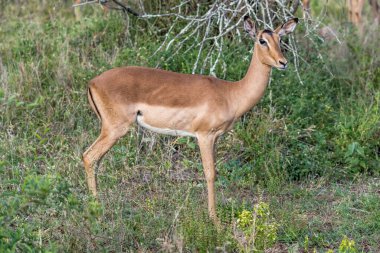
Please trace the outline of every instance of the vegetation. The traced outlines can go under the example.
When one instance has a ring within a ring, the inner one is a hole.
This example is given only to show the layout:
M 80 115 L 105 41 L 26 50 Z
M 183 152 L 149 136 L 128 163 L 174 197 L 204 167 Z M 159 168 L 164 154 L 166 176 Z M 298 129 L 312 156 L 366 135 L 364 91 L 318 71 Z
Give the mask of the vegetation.
M 136 252 L 218 251 L 279 252 L 380 252 L 380 228 L 380 60 L 379 35 L 376 27 L 367 26 L 367 31 L 360 37 L 352 26 L 346 23 L 344 15 L 337 15 L 336 2 L 327 6 L 328 13 L 315 3 L 311 13 L 323 13 L 325 22 L 336 26 L 341 44 L 335 40 L 324 42 L 315 35 L 305 36 L 307 22 L 301 23 L 295 35 L 301 61 L 296 75 L 291 52 L 286 54 L 291 66 L 284 72 L 273 70 L 271 83 L 262 101 L 239 121 L 232 131 L 219 140 L 217 155 L 218 180 L 217 185 L 219 228 L 214 226 L 207 214 L 206 191 L 198 149 L 194 139 L 159 136 L 136 127 L 107 154 L 98 168 L 99 200 L 92 199 L 88 191 L 81 159 L 82 153 L 98 135 L 100 124 L 88 105 L 86 93 L 87 81 L 111 67 L 127 65 L 156 66 L 175 71 L 190 73 L 198 52 L 190 49 L 167 60 L 172 52 L 164 51 L 152 56 L 165 35 L 152 31 L 151 23 L 132 17 L 127 20 L 122 14 L 115 12 L 105 15 L 95 7 L 86 7 L 81 22 L 76 22 L 68 3 L 43 3 L 33 0 L 17 4 L 11 0 L 1 4 L 0 56 L 0 252 Z M 216 76 L 230 80 L 242 79 L 249 64 L 252 43 L 247 37 L 240 42 L 231 38 L 225 40 L 226 46 L 221 56 L 225 65 L 216 67 Z M 155 24 L 164 30 L 165 24 L 158 20 Z

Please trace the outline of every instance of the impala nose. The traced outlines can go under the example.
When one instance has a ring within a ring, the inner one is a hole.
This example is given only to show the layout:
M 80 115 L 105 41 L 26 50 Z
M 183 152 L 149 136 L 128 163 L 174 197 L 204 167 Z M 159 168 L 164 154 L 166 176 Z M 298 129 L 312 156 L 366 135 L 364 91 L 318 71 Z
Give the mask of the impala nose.
M 279 65 L 280 65 L 282 69 L 286 69 L 287 65 L 287 60 L 283 59 L 281 60 L 279 60 Z

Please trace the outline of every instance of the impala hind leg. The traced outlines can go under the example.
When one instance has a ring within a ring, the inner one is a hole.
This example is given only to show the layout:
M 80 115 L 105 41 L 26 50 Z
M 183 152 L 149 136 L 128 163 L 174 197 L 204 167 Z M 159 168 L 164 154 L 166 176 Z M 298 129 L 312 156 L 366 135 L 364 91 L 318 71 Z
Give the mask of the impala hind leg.
M 101 134 L 97 139 L 86 151 L 83 155 L 83 161 L 86 173 L 88 186 L 93 195 L 97 196 L 96 182 L 96 178 L 95 174 L 94 167 L 97 163 L 107 152 L 116 142 L 119 139 L 124 136 L 127 132 L 130 124 L 122 124 L 116 127 L 106 127 L 102 126 Z
M 216 137 L 212 135 L 198 135 L 198 141 L 200 149 L 203 168 L 207 184 L 208 196 L 208 210 L 210 218 L 212 218 L 215 223 L 218 223 L 216 212 L 215 201 L 215 187 L 214 185 L 216 177 L 215 164 L 215 155 L 214 149 Z

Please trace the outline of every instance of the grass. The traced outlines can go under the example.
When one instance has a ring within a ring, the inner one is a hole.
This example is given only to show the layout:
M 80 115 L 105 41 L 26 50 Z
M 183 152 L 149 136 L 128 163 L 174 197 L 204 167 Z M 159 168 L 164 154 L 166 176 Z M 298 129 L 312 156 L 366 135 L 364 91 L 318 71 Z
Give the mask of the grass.
M 378 34 L 369 32 L 363 43 L 350 27 L 342 26 L 343 44 L 321 43 L 317 38 L 308 44 L 301 26 L 295 37 L 299 44 L 299 52 L 304 61 L 299 66 L 301 85 L 292 65 L 287 72 L 273 71 L 271 83 L 263 100 L 240 120 L 232 131 L 219 140 L 217 154 L 218 179 L 217 183 L 218 209 L 223 229 L 216 228 L 207 216 L 206 189 L 197 145 L 193 139 L 160 136 L 135 128 L 116 144 L 98 167 L 99 201 L 93 200 L 87 189 L 81 155 L 99 133 L 99 122 L 89 108 L 86 97 L 86 82 L 106 69 L 123 65 L 153 66 L 161 59 L 161 68 L 191 73 L 195 52 L 190 52 L 165 61 L 170 52 L 151 57 L 162 37 L 140 32 L 146 24 L 133 18 L 127 30 L 123 17 L 116 15 L 104 16 L 95 9 L 88 9 L 82 22 L 75 22 L 72 11 L 65 4 L 49 3 L 44 5 L 30 0 L 22 9 L 8 1 L 0 12 L 4 19 L 0 28 L 0 140 L 0 252 L 73 251 L 135 252 L 220 251 L 232 252 L 247 249 L 247 242 L 253 233 L 246 238 L 236 222 L 243 211 L 253 212 L 260 201 L 268 204 L 270 212 L 268 219 L 278 224 L 276 241 L 265 250 L 273 252 L 326 252 L 331 249 L 338 253 L 343 239 L 354 240 L 356 252 L 378 252 L 380 237 L 379 153 L 380 119 L 380 84 Z M 249 63 L 246 55 L 252 45 L 248 40 L 238 43 L 232 40 L 223 57 L 227 67 L 227 73 L 216 73 L 230 80 L 238 80 L 243 76 Z M 236 62 L 236 54 L 242 59 Z

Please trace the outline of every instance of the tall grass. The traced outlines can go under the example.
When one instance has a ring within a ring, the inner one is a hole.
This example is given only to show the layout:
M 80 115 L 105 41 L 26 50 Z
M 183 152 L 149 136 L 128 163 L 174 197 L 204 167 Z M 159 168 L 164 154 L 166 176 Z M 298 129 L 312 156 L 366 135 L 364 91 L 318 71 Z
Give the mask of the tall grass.
M 143 29 L 148 25 L 141 20 L 130 19 L 127 27 L 124 17 L 114 13 L 108 16 L 91 7 L 85 10 L 83 21 L 75 22 L 72 11 L 62 3 L 42 3 L 30 0 L 21 7 L 8 1 L 1 13 L 3 20 L 0 29 L 0 123 L 0 251 L 151 251 L 235 251 L 247 248 L 237 224 L 238 217 L 245 210 L 252 212 L 258 200 L 266 201 L 278 226 L 275 244 L 270 246 L 272 250 L 291 249 L 320 250 L 337 249 L 345 235 L 355 240 L 359 250 L 377 252 L 380 236 L 378 182 L 380 171 L 379 157 L 380 117 L 380 83 L 378 35 L 372 32 L 363 40 L 356 35 L 352 27 L 342 25 L 342 43 L 323 43 L 317 39 L 308 44 L 305 39 L 302 24 L 295 37 L 299 44 L 301 84 L 292 66 L 285 72 L 273 70 L 271 83 L 261 103 L 241 119 L 233 130 L 219 140 L 217 153 L 218 181 L 218 213 L 224 229 L 218 230 L 207 217 L 206 194 L 198 149 L 193 139 L 160 136 L 135 128 L 110 151 L 98 168 L 100 200 L 96 201 L 89 196 L 81 160 L 81 155 L 99 133 L 99 123 L 89 108 L 86 98 L 87 81 L 104 71 L 113 67 L 125 65 L 140 65 L 154 67 L 155 62 L 160 61 L 160 68 L 189 73 L 197 52 L 190 51 L 166 61 L 171 52 L 164 52 L 151 57 L 163 37 Z M 216 75 L 229 80 L 237 80 L 243 77 L 249 63 L 249 51 L 253 43 L 247 39 L 242 42 L 230 40 L 222 57 L 227 64 L 225 76 L 221 65 Z M 292 63 L 292 55 L 288 54 L 288 59 Z

